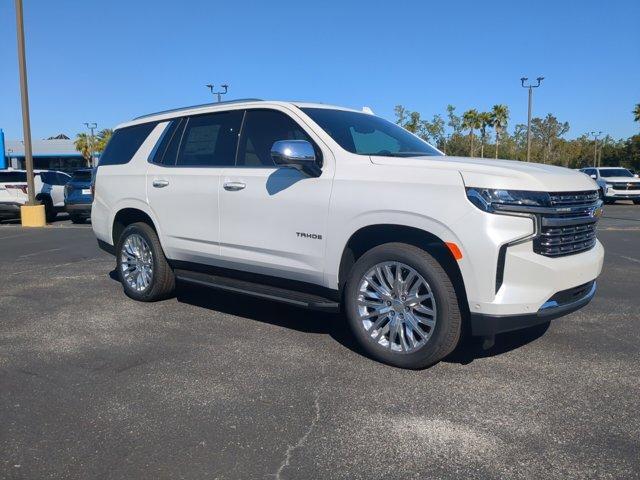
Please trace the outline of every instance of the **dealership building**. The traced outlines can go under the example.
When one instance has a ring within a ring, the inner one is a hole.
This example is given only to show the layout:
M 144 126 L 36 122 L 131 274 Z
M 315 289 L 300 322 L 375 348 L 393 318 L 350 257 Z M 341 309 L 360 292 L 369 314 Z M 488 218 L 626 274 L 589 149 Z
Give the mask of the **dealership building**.
M 58 135 L 58 136 L 43 140 L 32 140 L 32 152 L 35 169 L 49 169 L 70 172 L 87 166 L 87 162 L 76 149 L 73 141 L 64 135 Z M 24 142 L 21 140 L 13 140 L 5 139 L 2 129 L 0 129 L 0 169 L 14 168 L 15 169 L 25 169 L 25 163 Z

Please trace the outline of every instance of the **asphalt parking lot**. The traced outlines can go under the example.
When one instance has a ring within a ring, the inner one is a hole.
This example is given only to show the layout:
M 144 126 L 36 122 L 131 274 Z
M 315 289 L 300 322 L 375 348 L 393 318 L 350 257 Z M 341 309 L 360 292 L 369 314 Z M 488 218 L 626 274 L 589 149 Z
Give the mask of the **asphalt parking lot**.
M 537 330 L 499 336 L 494 348 L 484 352 L 477 343 L 467 342 L 447 360 L 425 371 L 403 371 L 368 360 L 353 345 L 340 316 L 317 313 L 203 289 L 181 289 L 176 298 L 151 305 L 129 301 L 113 276 L 114 259 L 98 249 L 89 225 L 74 225 L 62 218 L 46 229 L 25 230 L 14 224 L 0 224 L 0 478 L 196 478 L 229 479 L 278 478 L 410 479 L 441 478 L 621 479 L 640 478 L 640 205 L 608 205 L 598 233 L 607 253 L 597 296 L 587 308 L 555 321 L 545 333 Z

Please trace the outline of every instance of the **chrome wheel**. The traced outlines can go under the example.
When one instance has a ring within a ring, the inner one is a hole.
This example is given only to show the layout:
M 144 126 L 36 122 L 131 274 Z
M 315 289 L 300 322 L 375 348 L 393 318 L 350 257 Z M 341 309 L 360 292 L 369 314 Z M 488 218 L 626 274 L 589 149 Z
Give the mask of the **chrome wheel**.
M 357 309 L 360 322 L 368 334 L 380 345 L 393 351 L 404 353 L 409 353 L 418 350 L 427 343 L 435 328 L 437 315 L 436 304 L 432 289 L 426 280 L 414 269 L 400 262 L 384 262 L 376 265 L 367 272 L 361 280 L 358 288 Z
M 123 243 L 120 254 L 120 266 L 122 278 L 130 288 L 138 292 L 141 292 L 147 289 L 151 283 L 153 275 L 153 257 L 151 249 L 145 239 L 140 235 L 135 233 L 128 236 Z

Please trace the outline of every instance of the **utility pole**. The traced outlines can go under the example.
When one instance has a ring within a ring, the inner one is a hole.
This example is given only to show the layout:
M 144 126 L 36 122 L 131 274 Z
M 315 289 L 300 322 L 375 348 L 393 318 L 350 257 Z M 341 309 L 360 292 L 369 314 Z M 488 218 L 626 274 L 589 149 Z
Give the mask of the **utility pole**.
M 28 206 L 32 206 L 36 205 L 33 166 L 32 146 L 31 137 L 29 107 L 28 88 L 26 64 L 25 43 L 23 21 L 23 11 L 22 0 L 15 0 L 17 32 L 17 38 L 19 69 L 20 81 L 21 99 L 23 126 L 23 132 L 25 151 L 25 166 L 27 173 Z
M 227 84 L 222 84 L 221 86 L 224 90 L 224 91 L 213 92 L 214 86 L 215 85 L 211 84 L 206 84 L 208 85 L 205 85 L 210 91 L 213 95 L 217 95 L 217 103 L 221 102 L 221 95 L 223 95 L 227 93 L 229 85 Z
M 531 84 L 525 85 L 525 82 L 529 79 L 526 77 L 521 77 L 521 84 L 523 88 L 528 88 L 528 112 L 527 135 L 527 157 L 526 161 L 530 163 L 531 137 L 531 127 L 532 105 L 532 100 L 533 88 L 538 88 L 541 84 L 542 80 L 544 80 L 544 77 L 537 77 L 537 84 L 535 85 Z
M 597 151 L 598 143 L 598 137 L 602 135 L 602 131 L 598 131 L 600 132 L 590 132 L 589 136 L 590 135 L 594 136 L 594 167 L 600 167 L 598 159 Z
M 97 127 L 97 124 L 94 122 L 85 122 L 84 124 L 89 131 L 90 129 L 89 147 L 90 158 L 91 156 L 89 168 L 94 166 L 94 131 Z

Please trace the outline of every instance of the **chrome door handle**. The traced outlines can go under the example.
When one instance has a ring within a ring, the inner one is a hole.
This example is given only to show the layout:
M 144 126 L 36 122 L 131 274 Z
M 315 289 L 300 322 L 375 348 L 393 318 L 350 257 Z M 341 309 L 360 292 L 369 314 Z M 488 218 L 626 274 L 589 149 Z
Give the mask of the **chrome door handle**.
M 223 188 L 228 191 L 238 191 L 244 189 L 246 186 L 246 184 L 241 182 L 227 182 L 223 184 Z
M 155 179 L 157 180 L 153 180 L 152 185 L 157 188 L 161 188 L 165 187 L 169 185 L 169 181 L 167 180 Z

